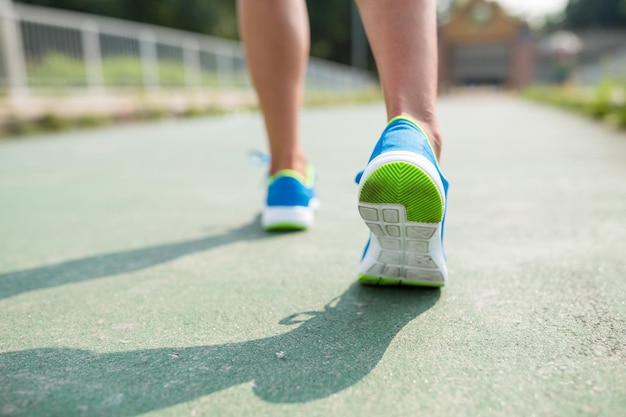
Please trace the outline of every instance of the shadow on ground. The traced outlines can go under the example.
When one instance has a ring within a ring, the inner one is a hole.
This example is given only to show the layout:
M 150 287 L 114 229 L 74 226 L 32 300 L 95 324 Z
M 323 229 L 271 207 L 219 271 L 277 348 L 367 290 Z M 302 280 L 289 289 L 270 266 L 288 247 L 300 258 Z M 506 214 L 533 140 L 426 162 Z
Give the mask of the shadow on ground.
M 276 235 L 262 231 L 259 215 L 252 222 L 218 235 L 185 241 L 165 244 L 144 248 L 88 257 L 35 268 L 26 270 L 0 274 L 0 299 L 11 297 L 23 293 L 35 290 L 48 288 L 137 271 L 170 261 L 189 254 L 205 251 L 238 241 L 263 239 Z
M 351 386 L 363 379 L 379 362 L 392 340 L 407 323 L 434 305 L 440 295 L 439 289 L 399 288 L 373 288 L 354 284 L 344 293 L 325 306 L 324 310 L 296 313 L 282 320 L 281 324 L 297 327 L 280 335 L 239 343 L 206 346 L 166 348 L 101 354 L 78 349 L 48 348 L 11 352 L 0 355 L 0 414 L 43 416 L 133 416 L 185 402 L 243 383 L 251 383 L 256 395 L 266 401 L 276 403 L 299 403 L 327 397 Z

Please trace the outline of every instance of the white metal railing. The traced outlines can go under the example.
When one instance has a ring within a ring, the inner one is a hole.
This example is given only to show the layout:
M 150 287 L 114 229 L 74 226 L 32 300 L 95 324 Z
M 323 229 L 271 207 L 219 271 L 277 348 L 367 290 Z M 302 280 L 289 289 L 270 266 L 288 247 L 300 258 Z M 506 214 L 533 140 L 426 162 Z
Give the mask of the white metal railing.
M 96 91 L 125 88 L 152 90 L 167 88 L 189 88 L 248 87 L 244 55 L 239 42 L 149 25 L 85 14 L 14 3 L 9 0 L 0 0 L 0 89 L 14 95 L 22 95 L 34 90 L 51 89 L 87 89 Z M 370 74 L 362 70 L 318 59 L 311 58 L 307 70 L 307 87 L 320 89 L 347 90 L 371 86 L 376 83 Z

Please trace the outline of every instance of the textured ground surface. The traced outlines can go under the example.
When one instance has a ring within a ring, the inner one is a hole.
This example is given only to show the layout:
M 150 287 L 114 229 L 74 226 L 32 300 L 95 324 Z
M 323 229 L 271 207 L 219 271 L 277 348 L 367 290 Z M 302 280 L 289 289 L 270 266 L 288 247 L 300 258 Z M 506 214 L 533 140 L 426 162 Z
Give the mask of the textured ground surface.
M 354 285 L 356 265 L 368 232 L 356 211 L 355 173 L 363 166 L 384 122 L 382 106 L 308 110 L 302 122 L 305 147 L 320 173 L 319 189 L 322 201 L 315 228 L 308 233 L 266 234 L 260 231 L 257 215 L 263 195 L 263 169 L 248 162 L 247 151 L 264 148 L 264 133 L 258 114 L 71 133 L 0 143 L 0 415 L 19 416 L 343 416 L 624 416 L 626 407 L 626 135 L 558 110 L 497 96 L 468 96 L 442 99 L 439 111 L 446 139 L 442 166 L 451 183 L 446 241 L 451 281 L 443 290 L 379 289 Z

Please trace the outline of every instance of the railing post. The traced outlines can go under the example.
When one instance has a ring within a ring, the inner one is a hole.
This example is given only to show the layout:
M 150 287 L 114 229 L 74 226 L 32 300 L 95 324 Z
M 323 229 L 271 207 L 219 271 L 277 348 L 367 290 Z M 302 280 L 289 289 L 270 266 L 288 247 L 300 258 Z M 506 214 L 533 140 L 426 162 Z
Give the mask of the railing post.
M 12 96 L 22 96 L 28 93 L 25 61 L 19 21 L 17 17 L 11 0 L 0 0 L 0 49 L 5 70 L 8 93 Z
M 160 83 L 159 77 L 158 60 L 156 42 L 156 38 L 153 32 L 148 30 L 145 30 L 140 32 L 140 49 L 141 61 L 143 76 L 144 88 L 148 90 L 155 90 L 159 89 Z
M 232 83 L 234 76 L 233 59 L 233 55 L 230 49 L 219 45 L 216 49 L 217 69 L 217 77 L 219 86 L 223 86 Z
M 86 20 L 82 26 L 81 32 L 84 54 L 84 59 L 86 70 L 88 88 L 94 92 L 98 92 L 102 90 L 104 85 L 103 69 L 99 37 L 99 32 L 97 24 L 91 20 Z

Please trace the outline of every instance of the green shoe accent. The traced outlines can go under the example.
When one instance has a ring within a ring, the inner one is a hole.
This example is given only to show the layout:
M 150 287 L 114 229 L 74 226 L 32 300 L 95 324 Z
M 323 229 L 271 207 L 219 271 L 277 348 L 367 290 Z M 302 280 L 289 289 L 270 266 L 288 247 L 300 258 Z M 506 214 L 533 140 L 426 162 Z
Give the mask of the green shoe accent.
M 407 213 L 407 220 L 412 222 L 433 223 L 438 223 L 442 221 L 444 209 L 443 200 L 435 183 L 424 171 L 412 164 L 398 161 L 382 165 L 369 175 L 361 189 L 358 201 L 377 204 L 399 204 L 405 206 Z
M 307 228 L 308 227 L 300 224 L 293 223 L 283 222 L 281 223 L 277 223 L 269 225 L 264 228 L 267 231 L 293 231 L 306 230 Z
M 270 184 L 279 178 L 284 177 L 289 177 L 293 178 L 297 180 L 304 185 L 309 188 L 313 187 L 315 183 L 316 173 L 314 168 L 311 164 L 307 164 L 306 169 L 306 175 L 302 175 L 302 174 L 294 170 L 288 169 L 284 169 L 277 172 L 273 175 L 268 178 L 268 184 Z
M 362 284 L 367 285 L 390 286 L 408 286 L 431 287 L 442 287 L 446 284 L 436 284 L 430 283 L 404 280 L 374 276 L 369 275 L 359 274 L 358 281 Z

